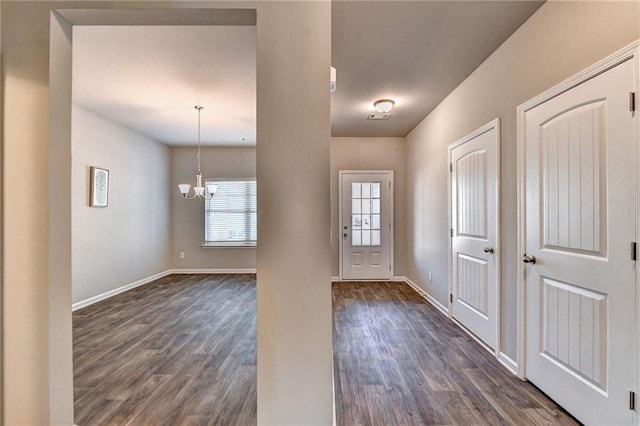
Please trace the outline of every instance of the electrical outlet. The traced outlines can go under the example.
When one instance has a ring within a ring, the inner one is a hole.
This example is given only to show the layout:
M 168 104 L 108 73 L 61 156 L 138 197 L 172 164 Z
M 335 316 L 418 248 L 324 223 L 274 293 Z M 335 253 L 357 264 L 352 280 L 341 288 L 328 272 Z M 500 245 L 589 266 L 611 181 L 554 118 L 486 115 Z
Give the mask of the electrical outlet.
M 431 281 L 432 281 L 432 272 L 430 269 L 428 272 L 428 280 Z
M 180 259 L 185 259 L 185 252 L 180 252 Z

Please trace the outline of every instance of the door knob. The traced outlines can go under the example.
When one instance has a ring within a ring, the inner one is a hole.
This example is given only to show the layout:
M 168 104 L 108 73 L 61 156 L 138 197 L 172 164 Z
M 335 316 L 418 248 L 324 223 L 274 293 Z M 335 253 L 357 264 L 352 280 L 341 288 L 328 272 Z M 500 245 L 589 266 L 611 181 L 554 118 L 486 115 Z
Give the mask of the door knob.
M 528 263 L 535 264 L 536 262 L 536 257 L 533 255 L 528 255 L 525 253 L 522 258 L 522 260 L 524 263 Z
M 486 253 L 493 254 L 494 252 L 494 247 L 488 246 L 489 247 L 484 247 L 483 251 Z
M 346 238 L 348 237 L 348 234 L 347 233 L 343 233 L 343 237 Z

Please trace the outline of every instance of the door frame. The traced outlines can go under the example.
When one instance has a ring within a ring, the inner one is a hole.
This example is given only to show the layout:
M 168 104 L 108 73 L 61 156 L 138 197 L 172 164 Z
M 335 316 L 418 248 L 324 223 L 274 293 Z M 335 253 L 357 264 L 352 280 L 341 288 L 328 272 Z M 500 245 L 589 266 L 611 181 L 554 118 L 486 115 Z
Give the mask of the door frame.
M 339 217 L 338 224 L 339 256 L 339 280 L 344 282 L 343 273 L 343 248 L 344 238 L 342 238 L 343 228 L 343 176 L 346 174 L 385 174 L 389 176 L 390 184 L 389 200 L 390 204 L 390 215 L 391 229 L 389 230 L 390 238 L 390 252 L 391 274 L 392 280 L 395 275 L 394 254 L 394 234 L 395 230 L 394 213 L 394 196 L 393 192 L 394 186 L 394 170 L 339 170 L 338 183 L 339 189 L 338 194 L 338 198 Z M 346 280 L 349 281 L 376 281 L 374 280 Z
M 547 101 L 628 60 L 632 60 L 634 64 L 634 87 L 636 102 L 634 116 L 640 115 L 640 94 L 638 89 L 640 85 L 639 69 L 640 65 L 640 40 L 638 40 L 538 95 L 517 107 L 517 246 L 518 250 L 516 262 L 517 290 L 517 375 L 521 380 L 526 380 L 526 305 L 525 272 L 524 264 L 519 260 L 526 248 L 526 198 L 525 177 L 526 157 L 525 153 L 526 125 L 526 113 Z M 637 188 L 636 199 L 636 230 L 635 241 L 640 241 L 640 216 L 638 212 L 638 202 L 640 198 L 640 173 L 636 173 Z M 640 295 L 638 289 L 640 274 L 636 266 L 635 284 L 636 288 L 636 306 L 640 306 Z M 640 120 L 637 120 L 635 131 L 636 144 L 640 147 Z M 637 161 L 636 168 L 640 172 L 640 152 Z M 636 335 L 640 339 L 640 326 Z M 636 324 L 640 312 L 636 312 Z M 640 384 L 640 375 L 637 379 Z
M 501 347 L 501 254 L 500 210 L 501 208 L 500 187 L 500 162 L 501 132 L 500 117 L 493 120 L 447 146 L 447 161 L 449 169 L 447 184 L 447 195 L 448 229 L 449 234 L 448 241 L 448 286 L 449 298 L 447 306 L 448 308 L 448 317 L 457 323 L 462 325 L 453 318 L 452 300 L 451 296 L 453 293 L 453 253 L 452 240 L 453 236 L 452 232 L 453 228 L 452 217 L 453 206 L 452 191 L 452 182 L 453 176 L 452 171 L 452 151 L 456 148 L 494 129 L 495 129 L 497 134 L 496 155 L 496 191 L 495 195 L 496 203 L 496 240 L 495 244 L 496 248 L 495 258 L 496 262 L 496 341 L 495 348 L 492 349 L 469 331 L 463 326 L 464 330 L 470 333 L 472 337 L 497 358 L 499 358 Z

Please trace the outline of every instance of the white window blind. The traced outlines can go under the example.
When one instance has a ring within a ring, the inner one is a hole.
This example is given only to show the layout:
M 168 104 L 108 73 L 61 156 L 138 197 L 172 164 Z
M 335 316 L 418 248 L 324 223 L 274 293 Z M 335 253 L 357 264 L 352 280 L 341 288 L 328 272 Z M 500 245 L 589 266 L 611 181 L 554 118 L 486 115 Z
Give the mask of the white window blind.
M 213 181 L 218 187 L 214 197 L 205 201 L 205 245 L 209 246 L 240 245 L 255 245 L 257 238 L 257 188 L 255 179 L 246 179 L 244 180 L 217 180 Z

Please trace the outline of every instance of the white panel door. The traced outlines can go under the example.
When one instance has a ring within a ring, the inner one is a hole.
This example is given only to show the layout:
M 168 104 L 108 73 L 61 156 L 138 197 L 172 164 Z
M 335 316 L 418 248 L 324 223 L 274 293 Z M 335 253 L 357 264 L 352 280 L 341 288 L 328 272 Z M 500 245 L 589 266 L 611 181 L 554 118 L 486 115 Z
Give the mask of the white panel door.
M 392 172 L 352 172 L 340 171 L 341 187 L 341 267 L 342 279 L 350 280 L 361 279 L 390 279 L 392 275 Z
M 585 424 L 612 425 L 631 424 L 634 412 L 629 409 L 629 392 L 636 389 L 637 355 L 635 262 L 630 257 L 630 243 L 635 239 L 637 159 L 635 127 L 637 122 L 629 108 L 629 94 L 633 89 L 634 64 L 629 60 L 527 111 L 525 115 L 525 135 L 526 253 L 525 264 L 526 308 L 526 377 Z
M 457 142 L 450 147 L 451 170 L 451 216 L 452 234 L 451 255 L 452 299 L 451 304 L 452 316 L 475 334 L 489 346 L 495 348 L 497 338 L 498 250 L 497 244 L 498 210 L 497 190 L 498 186 L 498 158 L 499 136 L 498 120 L 496 120 Z

